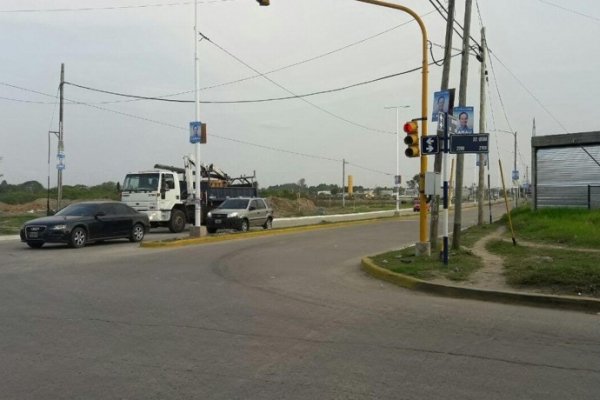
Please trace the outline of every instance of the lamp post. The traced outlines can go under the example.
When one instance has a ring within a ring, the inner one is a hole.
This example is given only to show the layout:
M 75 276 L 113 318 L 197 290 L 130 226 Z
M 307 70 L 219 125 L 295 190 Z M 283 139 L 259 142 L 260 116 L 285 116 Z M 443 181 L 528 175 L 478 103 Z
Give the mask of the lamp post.
M 424 23 L 417 13 L 410 9 L 404 6 L 385 2 L 377 0 L 356 0 L 358 1 L 375 5 L 396 9 L 407 13 L 413 17 L 418 24 L 420 28 L 422 36 L 422 64 L 421 117 L 417 119 L 421 121 L 421 135 L 426 137 L 427 133 L 428 99 L 428 47 L 427 32 Z M 431 249 L 428 241 L 427 228 L 427 208 L 426 197 L 424 192 L 425 182 L 425 174 L 427 171 L 427 156 L 421 153 L 420 158 L 420 220 L 419 241 L 416 245 L 416 255 L 430 255 Z
M 399 108 L 408 108 L 411 106 L 405 105 L 400 106 L 387 106 L 383 109 L 396 109 L 396 174 L 395 178 L 396 198 L 396 206 L 395 215 L 399 215 L 400 195 L 400 174 L 399 155 L 400 151 L 399 144 Z

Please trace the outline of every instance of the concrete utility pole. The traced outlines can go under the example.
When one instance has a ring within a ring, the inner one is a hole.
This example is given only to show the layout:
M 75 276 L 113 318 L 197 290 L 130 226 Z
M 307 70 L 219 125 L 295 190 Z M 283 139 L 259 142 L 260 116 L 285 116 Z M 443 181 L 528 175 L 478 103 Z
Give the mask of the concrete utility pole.
M 190 237 L 201 237 L 201 171 L 200 142 L 194 143 L 195 157 L 195 219 L 194 225 L 190 232 Z M 195 92 L 195 123 L 199 122 L 200 105 L 199 100 L 199 72 L 198 49 L 198 7 L 197 0 L 195 0 L 194 3 L 194 76 Z
M 346 162 L 344 158 L 342 161 L 342 208 L 345 208 L 345 168 Z
M 441 86 L 441 90 L 447 90 L 449 85 L 449 78 L 451 63 L 451 57 L 453 30 L 455 4 L 455 0 L 449 0 L 448 5 L 444 55 L 444 59 Z M 439 215 L 439 207 L 440 203 L 439 199 L 439 195 L 436 195 L 432 202 L 432 205 L 430 221 L 430 238 L 431 248 L 435 251 L 437 248 Z M 441 173 L 442 167 L 443 152 L 440 152 L 435 155 L 434 164 L 434 173 Z M 437 133 L 442 141 L 443 134 Z M 437 121 L 432 121 L 433 125 Z
M 462 53 L 459 94 L 459 106 L 463 107 L 466 106 L 468 72 L 470 32 L 472 0 L 466 0 L 465 7 Z M 460 246 L 462 218 L 462 197 L 463 183 L 464 161 L 464 154 L 457 154 L 456 159 L 456 177 L 455 202 L 454 225 L 452 243 L 452 248 L 457 250 Z
M 60 92 L 59 109 L 59 118 L 58 149 L 57 156 L 59 160 L 59 163 L 57 167 L 58 171 L 57 178 L 57 210 L 61 210 L 61 204 L 63 192 L 62 188 L 63 184 L 63 173 L 62 160 L 64 157 L 64 134 L 63 128 L 64 118 L 63 120 L 64 112 L 64 62 L 61 65 L 61 71 L 59 91 Z
M 480 85 L 480 108 L 479 133 L 482 134 L 486 132 L 485 119 L 486 115 L 485 110 L 486 105 L 485 102 L 485 86 L 487 77 L 486 60 L 486 49 L 485 28 L 481 27 L 481 37 L 480 60 L 481 64 Z M 484 193 L 485 185 L 484 181 L 485 173 L 485 162 L 487 158 L 487 154 L 478 154 L 479 164 L 478 201 L 478 225 L 484 225 Z

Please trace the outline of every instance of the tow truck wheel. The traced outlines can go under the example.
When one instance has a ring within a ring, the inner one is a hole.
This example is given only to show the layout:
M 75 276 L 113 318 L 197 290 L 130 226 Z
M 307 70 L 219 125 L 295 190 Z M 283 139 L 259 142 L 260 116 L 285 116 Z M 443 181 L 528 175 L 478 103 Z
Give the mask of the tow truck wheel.
M 183 231 L 185 227 L 186 220 L 185 218 L 185 214 L 180 210 L 174 210 L 171 214 L 171 218 L 169 222 L 169 230 L 173 233 L 178 233 Z

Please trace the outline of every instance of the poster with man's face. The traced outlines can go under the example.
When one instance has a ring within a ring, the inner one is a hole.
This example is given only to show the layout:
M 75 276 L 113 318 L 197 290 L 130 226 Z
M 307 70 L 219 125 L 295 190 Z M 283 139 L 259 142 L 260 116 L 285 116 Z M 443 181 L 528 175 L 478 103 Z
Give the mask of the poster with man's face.
M 438 120 L 438 112 L 452 113 L 453 106 L 454 102 L 454 95 L 455 89 L 450 89 L 442 91 L 434 92 L 431 122 L 434 123 Z
M 473 127 L 474 121 L 474 107 L 470 106 L 465 107 L 455 107 L 453 111 L 453 116 L 457 119 L 456 134 L 470 134 L 474 133 Z

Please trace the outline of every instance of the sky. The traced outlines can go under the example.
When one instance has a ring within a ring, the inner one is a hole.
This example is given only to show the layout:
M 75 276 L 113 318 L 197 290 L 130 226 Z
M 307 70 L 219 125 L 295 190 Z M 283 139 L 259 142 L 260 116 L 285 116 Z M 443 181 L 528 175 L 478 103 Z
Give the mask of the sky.
M 261 187 L 304 180 L 310 186 L 326 183 L 342 184 L 344 159 L 346 175 L 352 175 L 355 186 L 393 186 L 398 162 L 403 185 L 420 171 L 419 158 L 405 158 L 402 125 L 408 120 L 421 117 L 421 70 L 391 76 L 421 67 L 422 34 L 410 14 L 353 0 L 271 0 L 270 7 L 262 7 L 254 0 L 198 0 L 199 116 L 208 126 L 208 143 L 201 145 L 201 163 L 216 165 L 231 176 L 255 174 Z M 33 180 L 56 187 L 57 139 L 51 131 L 58 131 L 58 92 L 61 64 L 65 64 L 64 117 L 65 168 L 62 183 L 93 185 L 108 181 L 122 181 L 127 172 L 151 169 L 155 163 L 182 166 L 183 156 L 195 152 L 189 141 L 189 122 L 195 120 L 194 89 L 194 1 L 167 0 L 0 0 L 0 175 L 11 185 Z M 599 130 L 596 117 L 600 84 L 600 55 L 596 41 L 600 34 L 600 2 L 593 0 L 472 0 L 471 37 L 480 43 L 481 25 L 485 26 L 488 47 L 486 132 L 490 134 L 489 173 L 493 187 L 501 185 L 498 159 L 502 161 L 505 179 L 510 179 L 515 154 L 513 144 L 517 132 L 517 167 L 524 182 L 531 171 L 531 137 L 534 117 L 538 136 Z M 396 2 L 414 10 L 424 21 L 432 45 L 428 60 L 442 62 L 446 23 L 429 0 L 407 0 Z M 470 54 L 466 105 L 475 107 L 475 128 L 479 126 L 480 62 Z M 429 115 L 435 91 L 440 89 L 442 67 L 430 65 L 428 84 Z M 477 182 L 475 155 L 465 155 L 464 185 Z M 460 58 L 452 58 L 449 86 L 459 95 Z M 183 101 L 171 102 L 125 97 L 82 88 L 75 85 L 121 94 Z M 464 1 L 457 0 L 455 18 L 462 27 L 464 20 Z M 460 53 L 461 38 L 453 34 L 453 54 Z M 428 169 L 433 170 L 433 157 L 428 157 Z M 436 132 L 430 122 L 429 134 Z

